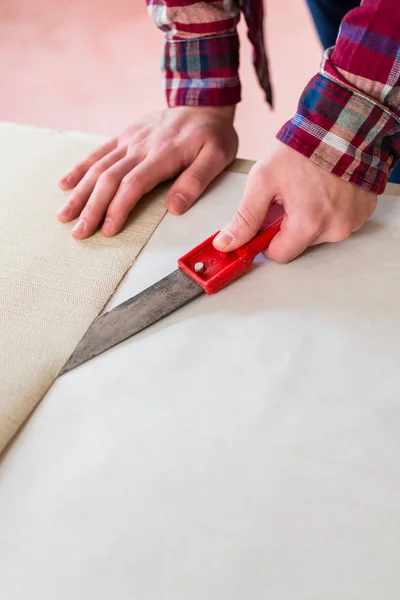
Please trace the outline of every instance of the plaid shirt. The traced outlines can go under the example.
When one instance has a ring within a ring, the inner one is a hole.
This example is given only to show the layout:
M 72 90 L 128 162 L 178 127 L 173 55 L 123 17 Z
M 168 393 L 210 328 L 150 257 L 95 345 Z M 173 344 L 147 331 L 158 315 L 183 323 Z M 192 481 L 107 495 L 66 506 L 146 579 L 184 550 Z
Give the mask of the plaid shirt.
M 248 26 L 249 36 L 254 48 L 253 61 L 259 81 L 265 92 L 267 101 L 272 105 L 272 93 L 264 44 L 263 23 L 263 2 L 259 0 L 146 0 L 149 12 L 158 27 L 167 33 L 165 43 L 163 66 L 167 99 L 169 106 L 187 105 L 196 106 L 219 106 L 235 104 L 241 100 L 241 88 L 238 75 L 239 59 L 239 41 L 236 29 L 242 11 Z
M 335 47 L 325 52 L 319 73 L 312 79 L 302 94 L 296 115 L 277 134 L 278 139 L 300 152 L 325 169 L 355 184 L 379 194 L 384 190 L 390 169 L 400 157 L 400 0 L 362 0 L 360 7 L 349 12 L 343 20 Z M 163 65 L 166 76 L 167 101 L 170 106 L 185 105 L 228 105 L 240 102 L 240 84 L 238 76 L 239 44 L 236 27 L 242 11 L 245 16 L 254 50 L 254 63 L 260 82 L 271 104 L 272 97 L 264 46 L 262 0 L 147 0 L 149 11 L 158 26 L 167 32 Z

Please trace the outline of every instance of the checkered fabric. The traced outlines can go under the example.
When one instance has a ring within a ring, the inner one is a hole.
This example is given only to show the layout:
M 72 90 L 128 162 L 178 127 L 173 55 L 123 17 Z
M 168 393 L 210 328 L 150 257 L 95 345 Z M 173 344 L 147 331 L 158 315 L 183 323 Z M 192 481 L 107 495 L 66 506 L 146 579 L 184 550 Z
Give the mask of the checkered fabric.
M 349 12 L 342 22 L 336 45 L 325 52 L 321 65 L 320 73 L 313 78 L 302 94 L 296 115 L 278 133 L 278 139 L 294 148 L 324 168 L 346 180 L 378 194 L 383 192 L 390 171 L 400 156 L 400 0 L 364 0 L 359 7 Z
M 363 0 L 359 6 L 347 14 L 342 22 L 336 45 L 325 52 L 319 73 L 309 82 L 301 97 L 296 115 L 277 133 L 278 139 L 305 155 L 317 164 L 346 180 L 379 194 L 383 191 L 390 171 L 400 156 L 400 0 Z M 262 0 L 147 0 L 149 12 L 157 24 L 166 34 L 163 68 L 165 72 L 167 102 L 170 106 L 185 105 L 199 105 L 216 106 L 234 104 L 240 101 L 241 92 L 238 74 L 239 56 L 239 42 L 236 29 L 241 13 L 245 16 L 249 36 L 254 48 L 254 63 L 260 83 L 271 105 L 272 96 L 268 66 L 264 45 Z
M 236 26 L 243 12 L 248 26 L 248 34 L 254 48 L 253 61 L 260 84 L 264 91 L 268 102 L 272 105 L 272 92 L 264 44 L 263 21 L 263 1 L 235 0 L 205 0 L 201 1 L 181 0 L 147 0 L 148 9 L 157 26 L 167 33 L 165 43 L 163 66 L 167 99 L 169 106 L 186 105 L 221 106 L 235 104 L 241 100 L 241 87 L 238 75 L 239 59 L 239 42 Z

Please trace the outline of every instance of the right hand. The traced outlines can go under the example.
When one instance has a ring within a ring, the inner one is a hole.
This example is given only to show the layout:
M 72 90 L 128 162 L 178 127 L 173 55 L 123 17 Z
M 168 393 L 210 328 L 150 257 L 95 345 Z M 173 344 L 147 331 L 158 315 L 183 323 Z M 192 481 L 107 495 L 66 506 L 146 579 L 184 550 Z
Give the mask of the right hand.
M 228 225 L 214 240 L 214 245 L 219 251 L 229 252 L 241 247 L 255 236 L 262 226 L 272 203 L 277 202 L 283 206 L 285 213 L 280 229 L 264 253 L 269 257 L 279 263 L 290 262 L 311 246 L 323 243 L 333 243 L 343 241 L 363 226 L 366 220 L 374 213 L 377 203 L 377 195 L 343 179 L 319 166 L 296 150 L 275 139 L 266 153 L 251 170 L 242 200 L 236 212 Z
M 191 207 L 215 177 L 221 173 L 235 158 L 238 145 L 238 138 L 233 126 L 235 107 L 181 107 L 171 108 L 152 114 L 129 127 L 120 135 L 97 149 L 60 181 L 60 187 L 65 190 L 73 189 L 66 203 L 57 214 L 59 221 L 67 222 L 80 217 L 71 234 L 77 239 L 83 239 L 93 235 L 102 223 L 102 233 L 106 236 L 113 236 L 121 230 L 133 208 L 145 193 L 150 191 L 160 183 L 181 174 L 169 190 L 166 200 L 167 209 L 174 214 L 181 214 Z

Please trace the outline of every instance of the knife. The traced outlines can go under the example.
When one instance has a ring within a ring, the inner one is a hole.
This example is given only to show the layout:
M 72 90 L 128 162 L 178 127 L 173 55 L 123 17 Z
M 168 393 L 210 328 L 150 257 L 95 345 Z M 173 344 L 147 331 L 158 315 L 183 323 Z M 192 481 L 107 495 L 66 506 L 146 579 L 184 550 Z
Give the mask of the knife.
M 210 237 L 178 260 L 178 269 L 142 292 L 95 319 L 83 337 L 60 373 L 61 375 L 88 361 L 155 323 L 204 293 L 214 294 L 249 270 L 256 256 L 267 248 L 269 244 L 278 231 L 285 213 L 283 207 L 272 203 L 263 227 L 252 240 L 238 249 L 231 252 L 220 252 L 214 248 L 213 241 L 219 232 Z

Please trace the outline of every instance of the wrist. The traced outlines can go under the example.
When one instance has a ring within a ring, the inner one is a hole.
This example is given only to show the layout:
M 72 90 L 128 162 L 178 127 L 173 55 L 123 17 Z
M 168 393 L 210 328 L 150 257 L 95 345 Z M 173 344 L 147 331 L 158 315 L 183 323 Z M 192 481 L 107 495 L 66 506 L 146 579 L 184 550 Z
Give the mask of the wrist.
M 213 114 L 220 118 L 228 120 L 233 122 L 235 116 L 236 108 L 236 104 L 224 106 L 213 107 L 215 106 L 206 107 L 202 107 L 210 113 L 208 114 Z
M 192 113 L 194 115 L 198 116 L 200 112 L 208 115 L 212 117 L 217 118 L 228 121 L 233 123 L 235 115 L 236 109 L 236 104 L 231 105 L 223 106 L 181 106 L 169 107 L 168 110 L 172 110 L 177 111 L 179 110 L 188 114 Z

